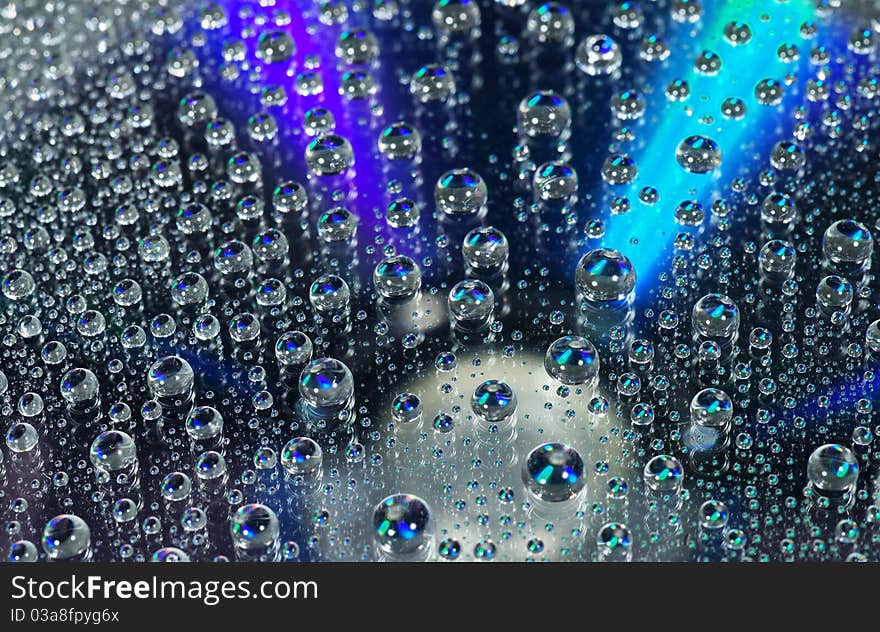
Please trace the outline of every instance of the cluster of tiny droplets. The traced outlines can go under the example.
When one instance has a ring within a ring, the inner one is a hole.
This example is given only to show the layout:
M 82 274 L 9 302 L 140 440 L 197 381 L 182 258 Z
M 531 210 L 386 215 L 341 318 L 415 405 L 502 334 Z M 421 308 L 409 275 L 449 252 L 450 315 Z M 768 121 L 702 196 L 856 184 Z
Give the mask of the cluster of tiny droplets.
M 875 386 L 880 343 L 873 235 L 879 232 L 880 174 L 877 170 L 880 18 L 868 2 L 672 0 L 654 3 L 508 0 L 82 1 L 5 0 L 0 7 L 0 427 L 0 553 L 8 561 L 447 561 L 880 560 L 880 499 Z

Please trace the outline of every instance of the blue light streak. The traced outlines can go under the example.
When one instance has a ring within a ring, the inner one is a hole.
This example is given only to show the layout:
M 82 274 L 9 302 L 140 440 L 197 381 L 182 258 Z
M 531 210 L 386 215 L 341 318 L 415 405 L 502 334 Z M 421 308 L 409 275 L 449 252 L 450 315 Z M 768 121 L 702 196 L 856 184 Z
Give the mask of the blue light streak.
M 621 251 L 632 261 L 638 274 L 637 297 L 644 296 L 655 283 L 659 267 L 670 258 L 674 239 L 679 232 L 693 232 L 698 229 L 676 225 L 674 208 L 683 201 L 695 200 L 709 207 L 713 198 L 721 196 L 725 183 L 765 166 L 768 148 L 791 132 L 782 122 L 803 94 L 803 87 L 809 77 L 809 52 L 816 42 L 800 37 L 800 24 L 813 18 L 814 3 L 808 0 L 777 3 L 737 0 L 730 3 L 704 3 L 705 14 L 698 24 L 674 24 L 667 37 L 673 54 L 651 79 L 651 93 L 645 92 L 647 115 L 633 127 L 644 142 L 629 154 L 638 163 L 639 175 L 630 185 L 606 187 L 605 197 L 626 195 L 634 205 L 628 215 L 611 217 L 602 244 Z M 688 173 L 676 161 L 675 148 L 683 139 L 693 135 L 707 136 L 719 144 L 723 156 L 721 165 L 709 174 Z M 780 104 L 774 106 L 760 105 L 754 94 L 755 84 L 766 78 L 783 81 L 787 74 L 793 79 Z M 746 22 L 752 29 L 752 39 L 746 44 L 734 46 L 723 39 L 723 26 L 734 21 Z M 711 76 L 700 74 L 694 67 L 695 58 L 704 50 L 715 52 L 722 60 L 722 70 Z M 747 105 L 747 113 L 741 120 L 725 119 L 721 113 L 721 104 L 727 97 L 737 97 Z M 682 102 L 666 100 L 665 87 L 675 80 L 686 80 L 691 90 L 689 98 Z M 777 47 L 795 42 L 800 50 L 800 59 L 791 63 L 779 61 Z M 639 191 L 646 186 L 657 188 L 661 199 L 652 206 L 639 202 Z

